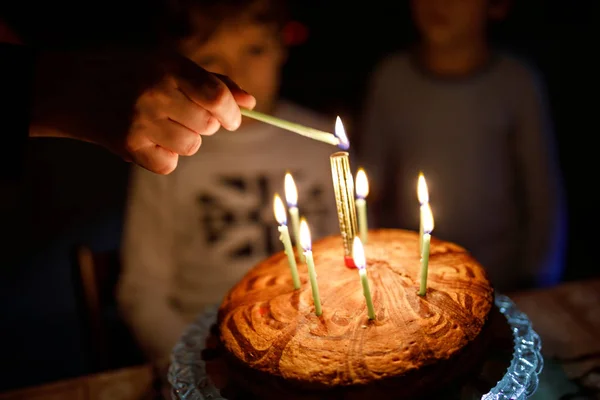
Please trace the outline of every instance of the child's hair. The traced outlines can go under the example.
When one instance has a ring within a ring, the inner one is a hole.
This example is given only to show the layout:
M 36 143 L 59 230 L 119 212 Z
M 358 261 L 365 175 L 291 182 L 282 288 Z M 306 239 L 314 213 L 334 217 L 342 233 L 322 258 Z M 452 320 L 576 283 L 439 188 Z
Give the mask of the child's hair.
M 201 41 L 207 41 L 222 23 L 242 18 L 262 24 L 272 25 L 278 32 L 282 31 L 288 21 L 288 12 L 285 1 L 281 0 L 171 0 L 172 15 L 170 31 L 174 38 L 183 38 L 192 35 L 199 36 Z

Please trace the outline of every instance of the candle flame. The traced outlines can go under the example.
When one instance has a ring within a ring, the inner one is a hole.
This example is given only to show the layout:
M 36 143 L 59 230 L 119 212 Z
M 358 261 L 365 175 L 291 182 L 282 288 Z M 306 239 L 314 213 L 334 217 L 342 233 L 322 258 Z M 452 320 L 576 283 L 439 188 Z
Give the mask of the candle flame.
M 424 204 L 429 202 L 429 196 L 427 184 L 424 176 L 423 173 L 419 173 L 417 189 L 418 200 L 421 205 L 425 205 Z
M 353 246 L 353 258 L 355 266 L 359 269 L 364 269 L 366 266 L 366 261 L 365 257 L 364 248 L 362 242 L 358 236 L 357 235 L 354 239 Z
M 369 185 L 367 177 L 365 172 L 364 169 L 360 168 L 359 169 L 356 176 L 356 194 L 358 198 L 362 198 L 363 199 L 367 197 L 369 193 Z
M 431 208 L 428 202 L 423 207 L 423 232 L 429 234 L 433 231 L 434 227 L 434 220 Z
M 341 120 L 339 116 L 337 116 L 335 126 L 335 135 L 339 140 L 339 142 L 338 147 L 343 150 L 348 150 L 350 146 L 350 143 L 347 136 L 343 125 Z
M 289 207 L 296 207 L 298 202 L 298 194 L 296 185 L 291 173 L 287 172 L 285 176 L 284 186 L 285 194 L 286 201 Z
M 300 239 L 301 247 L 305 250 L 303 251 L 307 251 L 311 250 L 312 245 L 311 240 L 311 234 L 307 223 L 305 218 L 302 218 L 300 224 Z
M 275 218 L 279 225 L 286 225 L 287 223 L 287 217 L 285 208 L 283 203 L 279 195 L 280 194 L 275 194 L 273 203 L 274 211 Z

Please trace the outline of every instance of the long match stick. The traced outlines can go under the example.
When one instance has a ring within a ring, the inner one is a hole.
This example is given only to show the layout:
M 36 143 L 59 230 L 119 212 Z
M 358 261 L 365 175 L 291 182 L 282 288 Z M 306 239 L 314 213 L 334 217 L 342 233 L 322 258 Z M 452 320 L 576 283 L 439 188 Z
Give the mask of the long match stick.
M 251 110 L 240 108 L 242 115 L 266 123 L 301 135 L 306 137 L 340 147 L 344 145 L 334 134 L 304 126 L 299 124 L 284 120 L 276 117 Z

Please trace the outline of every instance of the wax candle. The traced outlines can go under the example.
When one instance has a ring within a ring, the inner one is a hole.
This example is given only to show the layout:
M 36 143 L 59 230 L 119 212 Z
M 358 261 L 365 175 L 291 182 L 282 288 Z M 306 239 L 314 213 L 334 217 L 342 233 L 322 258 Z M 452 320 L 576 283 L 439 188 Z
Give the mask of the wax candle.
M 354 262 L 358 270 L 361 281 L 364 296 L 366 301 L 369 319 L 373 320 L 376 317 L 372 300 L 369 283 L 367 276 L 366 267 L 366 260 L 363 245 L 359 237 L 355 237 L 353 244 L 353 256 Z
M 296 185 L 292 175 L 288 172 L 285 176 L 284 186 L 286 201 L 288 205 L 288 209 L 290 216 L 292 229 L 299 259 L 304 260 L 303 252 L 300 241 L 300 230 L 299 232 L 300 221 L 299 210 L 297 205 L 298 201 L 298 194 Z
M 287 257 L 294 288 L 296 290 L 300 288 L 300 280 L 298 274 L 296 262 L 292 245 L 287 225 L 287 219 L 284 205 L 279 195 L 275 193 L 274 200 L 274 211 L 275 217 L 279 225 L 278 229 L 280 233 L 279 239 L 281 240 L 284 246 L 284 250 Z
M 323 131 L 308 127 L 272 116 L 255 111 L 242 108 L 240 108 L 241 114 L 247 117 L 296 133 L 309 138 L 333 145 L 345 150 L 349 147 L 343 142 L 337 137 L 328 132 Z
M 347 152 L 336 152 L 330 156 L 331 169 L 339 221 L 340 231 L 342 237 L 344 249 L 344 260 L 346 265 L 351 268 L 355 267 L 352 256 L 352 251 L 353 241 L 357 231 L 357 225 L 356 206 L 354 200 L 354 181 L 350 170 L 349 155 Z M 346 135 L 339 116 L 336 122 L 336 136 L 343 138 L 347 141 Z
M 428 268 L 430 247 L 431 233 L 434 227 L 434 221 L 431 209 L 427 202 L 422 213 L 423 219 L 423 228 L 424 232 L 423 237 L 423 246 L 421 258 L 420 282 L 420 286 L 419 295 L 424 296 L 426 293 L 427 286 Z
M 315 314 L 319 317 L 322 313 L 321 304 L 317 279 L 312 251 L 312 247 L 310 231 L 305 219 L 302 219 L 300 225 L 300 235 L 302 246 L 304 250 L 304 255 L 306 260 L 312 292 L 313 300 L 315 308 Z
M 369 186 L 367 177 L 365 171 L 361 168 L 357 171 L 356 180 L 356 198 L 355 202 L 358 219 L 358 226 L 359 230 L 360 238 L 363 243 L 367 243 L 368 233 L 368 228 L 366 204 L 366 198 L 369 192 Z
M 418 200 L 420 204 L 420 219 L 419 242 L 419 254 L 422 255 L 423 245 L 423 236 L 424 232 L 423 227 L 423 214 L 425 205 L 429 203 L 429 196 L 428 189 L 425 178 L 422 172 L 418 176 L 417 190 L 417 194 Z

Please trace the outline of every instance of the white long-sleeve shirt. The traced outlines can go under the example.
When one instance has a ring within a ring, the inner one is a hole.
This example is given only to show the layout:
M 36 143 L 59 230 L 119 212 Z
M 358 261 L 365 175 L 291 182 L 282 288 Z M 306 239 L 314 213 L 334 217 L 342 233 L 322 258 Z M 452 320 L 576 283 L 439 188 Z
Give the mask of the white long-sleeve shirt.
M 207 305 L 219 303 L 228 290 L 254 265 L 269 255 L 283 249 L 273 212 L 273 195 L 277 191 L 285 203 L 284 176 L 287 171 L 291 172 L 298 186 L 300 215 L 306 216 L 314 239 L 339 232 L 329 157 L 337 148 L 261 123 L 253 122 L 234 132 L 221 132 L 211 137 L 204 137 L 201 149 L 196 156 L 180 158 L 179 167 L 169 176 L 160 176 L 134 166 L 131 180 L 123 243 L 123 272 L 119 285 L 118 296 L 123 314 L 149 357 L 162 357 L 168 354 L 186 326 Z M 334 120 L 328 121 L 312 112 L 289 103 L 282 103 L 275 112 L 276 116 L 322 130 L 333 131 Z
M 498 54 L 487 68 L 469 77 L 453 79 L 435 77 L 420 69 L 408 54 L 397 54 L 384 59 L 373 75 L 362 126 L 358 156 L 371 177 L 373 210 L 378 225 L 419 229 L 419 206 L 416 192 L 418 172 L 423 171 L 429 187 L 431 207 L 436 221 L 433 235 L 463 245 L 483 264 L 498 289 L 507 290 L 530 284 L 552 284 L 558 280 L 562 271 L 566 241 L 566 212 L 553 135 L 542 87 L 535 73 L 515 58 Z

